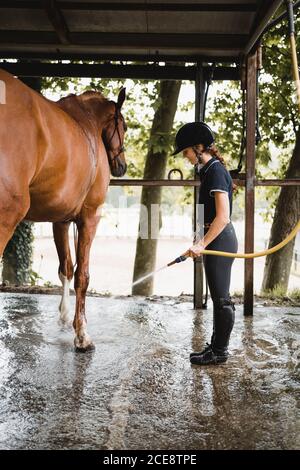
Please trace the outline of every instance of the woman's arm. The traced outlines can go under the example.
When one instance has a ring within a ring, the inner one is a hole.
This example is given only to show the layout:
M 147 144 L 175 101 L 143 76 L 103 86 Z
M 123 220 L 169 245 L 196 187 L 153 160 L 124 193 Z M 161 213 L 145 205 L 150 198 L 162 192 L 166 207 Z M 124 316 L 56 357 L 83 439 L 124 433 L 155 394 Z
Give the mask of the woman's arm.
M 194 245 L 189 250 L 191 256 L 196 257 L 200 255 L 199 251 L 205 249 L 222 231 L 225 227 L 230 221 L 230 211 L 228 193 L 224 192 L 214 191 L 215 197 L 216 216 L 210 226 L 208 231 L 204 237 Z

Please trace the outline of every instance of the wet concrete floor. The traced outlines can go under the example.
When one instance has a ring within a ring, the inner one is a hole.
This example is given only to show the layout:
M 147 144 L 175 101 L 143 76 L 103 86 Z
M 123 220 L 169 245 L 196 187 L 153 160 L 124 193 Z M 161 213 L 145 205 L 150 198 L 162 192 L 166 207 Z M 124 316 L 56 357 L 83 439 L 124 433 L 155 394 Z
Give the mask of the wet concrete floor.
M 89 332 L 96 346 L 96 351 L 84 354 L 75 354 L 73 347 L 73 333 L 59 328 L 57 324 L 59 296 L 47 295 L 1 294 L 0 299 L 0 449 L 282 449 L 295 449 L 300 447 L 299 402 L 299 336 L 300 308 L 256 306 L 254 318 L 243 318 L 242 306 L 237 306 L 235 327 L 232 335 L 230 360 L 225 365 L 202 368 L 189 365 L 190 350 L 199 350 L 210 336 L 212 320 L 212 311 L 194 311 L 190 302 L 180 302 L 176 299 L 164 298 L 153 301 L 142 298 L 87 298 L 87 307 Z

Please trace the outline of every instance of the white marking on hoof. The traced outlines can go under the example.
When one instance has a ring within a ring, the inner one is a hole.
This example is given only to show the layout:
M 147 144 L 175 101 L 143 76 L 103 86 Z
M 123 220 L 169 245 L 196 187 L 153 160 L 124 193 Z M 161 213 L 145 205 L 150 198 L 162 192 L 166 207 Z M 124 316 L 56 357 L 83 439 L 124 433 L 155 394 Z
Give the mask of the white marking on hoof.
M 74 342 L 75 347 L 76 351 L 83 352 L 85 352 L 89 350 L 94 350 L 95 348 L 94 344 L 93 343 L 89 337 L 85 338 L 82 341 L 82 338 L 75 337 Z
M 96 216 L 98 217 L 102 215 L 102 209 L 103 205 L 99 205 L 101 206 L 98 206 L 96 212 Z
M 60 271 L 59 273 L 59 277 L 62 283 L 63 289 L 63 293 L 61 301 L 59 307 L 60 316 L 58 321 L 61 326 L 68 327 L 72 326 L 72 322 L 71 324 L 69 320 L 70 300 L 69 294 L 70 288 L 70 282 Z
M 86 332 L 86 331 L 85 327 L 82 327 L 78 334 L 75 337 L 74 341 L 75 349 L 79 351 L 85 351 L 93 349 L 95 349 L 94 345 L 90 337 Z

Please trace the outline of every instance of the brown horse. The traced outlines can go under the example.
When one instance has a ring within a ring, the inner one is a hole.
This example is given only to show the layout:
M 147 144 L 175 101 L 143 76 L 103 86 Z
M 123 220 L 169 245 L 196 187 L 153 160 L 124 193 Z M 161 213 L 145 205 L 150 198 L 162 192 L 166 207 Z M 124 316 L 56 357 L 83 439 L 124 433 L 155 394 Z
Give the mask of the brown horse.
M 76 310 L 73 325 L 75 332 L 75 346 L 77 351 L 85 351 L 94 347 L 86 331 L 85 298 L 89 280 L 89 253 L 99 220 L 109 183 L 111 171 L 113 176 L 124 176 L 126 169 L 123 143 L 126 126 L 120 110 L 125 99 L 125 89 L 121 90 L 116 103 L 107 99 L 99 92 L 88 91 L 78 96 L 71 95 L 56 102 L 48 100 L 5 71 L 0 70 L 0 81 L 5 84 L 5 104 L 0 104 L 0 256 L 19 222 L 23 219 L 34 221 L 49 221 L 53 223 L 53 232 L 59 259 L 59 276 L 63 285 L 63 296 L 60 305 L 60 321 L 64 324 L 68 322 L 68 308 L 69 286 L 73 276 L 73 265 L 69 247 L 68 232 L 71 221 L 75 222 L 78 230 L 78 241 L 76 253 L 77 266 L 75 276 Z

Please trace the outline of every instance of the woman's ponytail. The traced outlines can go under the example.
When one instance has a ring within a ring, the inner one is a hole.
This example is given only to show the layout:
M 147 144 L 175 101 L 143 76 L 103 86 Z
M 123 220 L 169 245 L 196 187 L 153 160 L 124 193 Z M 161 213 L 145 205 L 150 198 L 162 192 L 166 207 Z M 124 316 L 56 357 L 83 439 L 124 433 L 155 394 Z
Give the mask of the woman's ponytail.
M 226 164 L 224 159 L 221 155 L 219 150 L 215 144 L 214 143 L 207 147 L 206 150 L 207 152 L 218 159 L 222 165 L 226 168 Z M 232 189 L 234 192 L 237 188 L 237 185 L 232 182 Z
M 206 150 L 207 152 L 213 156 L 214 156 L 220 161 L 222 165 L 226 168 L 226 164 L 224 159 L 221 155 L 219 150 L 215 144 L 211 144 Z

